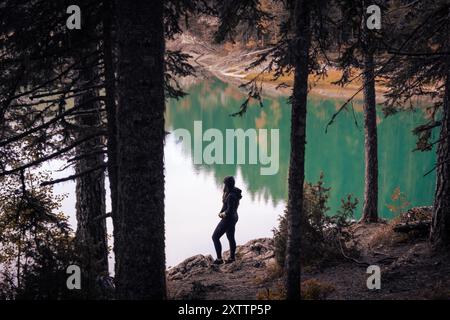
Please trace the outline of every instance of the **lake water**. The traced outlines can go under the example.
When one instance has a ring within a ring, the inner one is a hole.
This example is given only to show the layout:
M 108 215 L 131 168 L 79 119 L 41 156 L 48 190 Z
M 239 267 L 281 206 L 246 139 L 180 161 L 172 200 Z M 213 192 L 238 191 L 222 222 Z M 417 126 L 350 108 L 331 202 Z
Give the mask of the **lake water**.
M 167 266 L 172 266 L 195 254 L 214 254 L 211 235 L 219 219 L 217 215 L 221 207 L 222 179 L 228 175 L 236 175 L 236 185 L 244 191 L 239 210 L 240 217 L 236 231 L 237 244 L 256 238 L 271 236 L 279 215 L 283 214 L 287 196 L 287 180 L 289 153 L 290 108 L 286 97 L 265 98 L 263 109 L 253 103 L 243 117 L 229 117 L 230 113 L 237 111 L 245 95 L 234 86 L 215 79 L 209 79 L 190 85 L 186 90 L 190 95 L 178 101 L 168 100 L 166 114 L 167 132 L 179 128 L 187 129 L 193 135 L 194 121 L 202 121 L 203 129 L 216 128 L 225 134 L 225 130 L 237 128 L 278 129 L 280 134 L 279 151 L 279 172 L 274 175 L 260 175 L 260 166 L 251 164 L 235 165 L 228 164 L 220 165 L 193 164 L 193 151 L 186 141 L 179 141 L 171 134 L 167 135 L 165 150 L 166 188 L 166 246 Z M 317 182 L 320 172 L 324 173 L 326 185 L 331 187 L 329 206 L 331 215 L 339 208 L 340 199 L 351 193 L 360 200 L 356 219 L 360 216 L 364 184 L 364 141 L 363 130 L 355 126 L 353 116 L 350 112 L 343 112 L 325 134 L 325 126 L 342 101 L 312 97 L 308 105 L 306 161 L 306 181 Z M 434 173 L 422 176 L 434 166 L 435 152 L 412 152 L 415 146 L 415 138 L 410 131 L 425 118 L 421 111 L 398 114 L 386 119 L 379 113 L 378 122 L 379 162 L 379 205 L 380 215 L 386 218 L 393 217 L 386 206 L 393 201 L 389 198 L 397 186 L 405 193 L 412 206 L 431 205 L 433 196 L 435 179 Z M 74 183 L 68 182 L 55 187 L 56 193 L 71 193 L 63 204 L 63 209 L 75 226 Z M 362 123 L 361 106 L 355 105 L 356 114 L 360 127 Z M 223 237 L 224 250 L 229 248 L 225 237 Z M 109 232 L 112 226 L 108 219 Z M 66 172 L 54 176 L 63 176 Z

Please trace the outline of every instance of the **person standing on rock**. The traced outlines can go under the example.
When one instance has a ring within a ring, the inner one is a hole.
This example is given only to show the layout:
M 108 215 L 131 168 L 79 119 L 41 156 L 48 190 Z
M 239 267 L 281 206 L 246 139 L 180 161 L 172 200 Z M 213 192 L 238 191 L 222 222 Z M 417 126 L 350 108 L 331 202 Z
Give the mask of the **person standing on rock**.
M 242 197 L 240 189 L 235 187 L 235 179 L 231 175 L 224 178 L 224 191 L 222 199 L 223 205 L 219 215 L 221 219 L 214 232 L 212 238 L 217 256 L 217 258 L 213 263 L 217 265 L 224 263 L 222 257 L 222 248 L 220 239 L 225 233 L 228 239 L 230 247 L 230 257 L 224 262 L 227 263 L 231 263 L 235 261 L 236 242 L 235 239 L 235 226 L 238 220 L 238 216 L 237 209 L 239 205 L 239 202 Z

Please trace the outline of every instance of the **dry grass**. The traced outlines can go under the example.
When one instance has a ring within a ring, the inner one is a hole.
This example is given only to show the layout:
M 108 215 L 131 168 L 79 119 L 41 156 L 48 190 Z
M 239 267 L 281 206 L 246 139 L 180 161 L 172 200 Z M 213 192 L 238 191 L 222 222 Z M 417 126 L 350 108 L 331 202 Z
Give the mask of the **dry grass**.
M 280 284 L 273 288 L 265 288 L 265 289 L 258 292 L 256 296 L 257 300 L 284 300 L 286 297 L 285 291 L 282 285 Z
M 316 279 L 311 279 L 304 281 L 301 285 L 301 291 L 302 299 L 307 300 L 325 300 L 330 294 L 336 290 L 334 286 L 328 283 L 322 282 Z
M 407 234 L 401 234 L 394 231 L 393 228 L 396 224 L 400 222 L 400 218 L 398 217 L 391 220 L 387 223 L 378 227 L 375 232 L 371 236 L 368 242 L 368 247 L 371 248 L 382 246 L 394 246 L 406 242 L 409 238 Z
M 356 80 L 350 83 L 343 88 L 337 85 L 331 83 L 337 81 L 343 76 L 341 71 L 334 69 L 330 69 L 332 70 L 328 70 L 326 77 L 320 77 L 311 75 L 309 80 L 310 86 L 316 86 L 317 88 L 329 90 L 333 91 L 348 90 L 357 90 L 362 86 L 361 77 Z M 272 73 L 264 73 L 260 75 L 258 79 L 264 82 L 270 82 L 277 85 L 283 83 L 284 83 L 292 87 L 294 79 L 294 75 L 291 71 L 291 73 L 284 75 L 274 81 Z M 245 78 L 246 80 L 250 80 L 254 78 L 259 75 L 256 73 L 248 73 Z M 376 91 L 386 91 L 386 88 L 377 85 Z M 354 73 L 357 74 L 357 71 Z
M 278 264 L 274 262 L 275 263 L 271 263 L 266 266 L 266 271 L 264 276 L 256 276 L 254 282 L 258 285 L 264 284 L 270 282 L 271 282 L 280 278 L 283 276 L 283 269 Z
M 305 281 L 301 285 L 301 298 L 305 300 L 324 300 L 332 293 L 336 290 L 334 286 L 328 283 L 322 282 L 316 279 L 310 279 Z M 265 288 L 257 293 L 257 300 L 282 300 L 286 298 L 285 290 L 281 284 L 277 284 L 274 288 Z

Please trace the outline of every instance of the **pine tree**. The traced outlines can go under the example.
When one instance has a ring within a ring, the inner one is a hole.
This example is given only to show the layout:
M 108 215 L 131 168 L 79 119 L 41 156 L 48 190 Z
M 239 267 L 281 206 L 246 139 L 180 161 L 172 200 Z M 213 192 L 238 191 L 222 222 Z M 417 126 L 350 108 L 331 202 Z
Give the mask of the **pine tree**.
M 306 122 L 309 68 L 311 32 L 311 9 L 308 1 L 296 1 L 294 12 L 294 30 L 295 34 L 293 50 L 295 72 L 294 77 L 294 81 L 291 111 L 291 140 L 290 162 L 288 182 L 289 188 L 287 210 L 288 233 L 286 259 L 286 289 L 287 299 L 300 299 L 300 253 L 302 233 L 302 226 L 305 222 L 303 210 L 303 195 L 305 156 L 306 132 Z
M 67 157 L 69 165 L 74 165 L 75 174 L 67 178 L 76 180 L 76 203 L 77 225 L 76 239 L 83 278 L 84 293 L 86 298 L 102 298 L 99 279 L 108 275 L 107 244 L 106 224 L 104 220 L 95 218 L 105 215 L 104 160 L 103 137 L 99 132 L 103 131 L 102 116 L 102 97 L 98 94 L 100 86 L 100 69 L 98 65 L 100 57 L 97 51 L 98 42 L 95 36 L 99 23 L 95 18 L 99 12 L 100 7 L 91 1 L 83 1 L 80 5 L 83 10 L 91 9 L 92 16 L 85 16 L 82 30 L 75 32 L 68 31 L 65 26 L 66 10 L 67 6 L 64 2 L 40 4 L 27 1 L 7 2 L 4 9 L 9 11 L 4 27 L 10 29 L 11 35 L 3 44 L 4 51 L 5 81 L 10 77 L 18 79 L 13 87 L 4 81 L 4 90 L 10 92 L 10 100 L 4 100 L 5 127 L 13 121 L 21 134 L 3 131 L 4 136 L 3 146 L 10 148 L 22 148 L 22 153 L 32 152 L 35 156 L 31 162 L 2 173 L 10 174 L 40 165 L 42 162 L 59 157 Z M 48 185 L 67 180 L 62 179 L 42 183 Z
M 325 53 L 331 43 L 330 39 L 331 21 L 329 15 L 332 9 L 326 1 L 292 1 L 280 2 L 287 14 L 280 18 L 279 34 L 275 37 L 277 41 L 269 45 L 266 51 L 258 56 L 250 67 L 264 66 L 261 71 L 244 86 L 248 89 L 248 97 L 241 106 L 239 111 L 232 115 L 243 116 L 248 108 L 250 99 L 257 99 L 263 107 L 261 87 L 259 77 L 264 74 L 271 74 L 275 81 L 283 76 L 294 73 L 293 93 L 290 100 L 292 106 L 291 117 L 291 134 L 290 138 L 291 146 L 288 185 L 288 200 L 286 214 L 288 231 L 285 269 L 286 275 L 286 289 L 287 299 L 300 299 L 301 251 L 312 246 L 305 234 L 309 223 L 303 212 L 303 191 L 305 163 L 306 125 L 308 85 L 308 78 L 311 73 L 320 76 L 326 74 L 326 67 L 328 59 Z M 272 18 L 270 12 L 264 12 L 259 1 L 249 0 L 239 2 L 239 6 L 232 4 L 225 7 L 230 9 L 222 14 L 216 38 L 222 40 L 233 34 L 234 28 L 239 24 L 258 21 L 259 26 L 266 25 L 265 21 Z
M 164 135 L 164 41 L 163 0 L 150 1 L 139 0 L 131 2 L 116 1 L 117 14 L 118 68 L 118 78 L 117 91 L 119 98 L 119 106 L 117 114 L 118 154 L 118 208 L 116 217 L 120 227 L 118 238 L 115 239 L 116 283 L 117 297 L 123 299 L 164 299 L 166 295 L 165 271 L 164 218 L 164 170 L 163 157 Z
M 357 93 L 362 91 L 363 95 L 364 125 L 364 143 L 365 164 L 364 187 L 364 200 L 361 221 L 369 223 L 378 221 L 378 150 L 377 127 L 376 94 L 375 82 L 377 74 L 375 71 L 377 62 L 375 58 L 378 53 L 383 51 L 378 38 L 382 33 L 375 30 L 369 30 L 367 26 L 368 15 L 367 8 L 370 4 L 376 4 L 384 8 L 381 0 L 375 3 L 363 1 L 343 0 L 336 2 L 338 10 L 336 28 L 336 49 L 339 55 L 337 65 L 343 72 L 342 78 L 337 83 L 343 86 L 360 78 L 362 79 L 362 87 L 344 103 L 335 115 L 351 104 Z M 354 75 L 354 69 L 361 69 L 357 76 Z
M 414 98 L 428 97 L 433 102 L 430 108 L 431 114 L 430 121 L 416 128 L 414 132 L 418 137 L 417 149 L 423 151 L 431 150 L 433 145 L 437 144 L 436 177 L 436 183 L 430 239 L 436 248 L 447 248 L 450 244 L 450 164 L 449 160 L 450 136 L 449 129 L 450 71 L 450 5 L 447 1 L 443 0 L 431 3 L 413 2 L 400 2 L 401 14 L 396 15 L 396 27 L 390 32 L 402 40 L 391 39 L 392 44 L 389 51 L 395 57 L 387 70 L 389 92 L 386 94 L 387 98 L 385 109 L 385 113 L 389 115 L 399 110 L 415 107 Z M 440 126 L 440 134 L 437 141 L 430 142 L 432 129 Z

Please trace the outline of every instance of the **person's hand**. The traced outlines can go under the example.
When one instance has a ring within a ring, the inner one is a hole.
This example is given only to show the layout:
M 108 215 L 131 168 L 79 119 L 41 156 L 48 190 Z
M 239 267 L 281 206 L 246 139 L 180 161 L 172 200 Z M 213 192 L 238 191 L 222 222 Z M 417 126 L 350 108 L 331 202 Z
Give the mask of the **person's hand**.
M 224 217 L 225 219 L 226 215 L 224 212 L 220 212 L 219 215 L 219 217 L 223 219 Z

